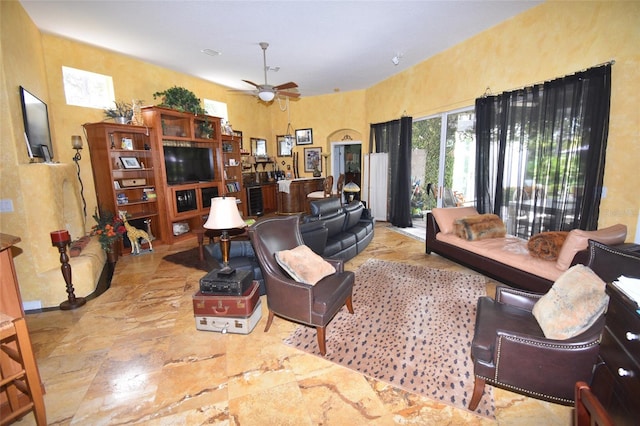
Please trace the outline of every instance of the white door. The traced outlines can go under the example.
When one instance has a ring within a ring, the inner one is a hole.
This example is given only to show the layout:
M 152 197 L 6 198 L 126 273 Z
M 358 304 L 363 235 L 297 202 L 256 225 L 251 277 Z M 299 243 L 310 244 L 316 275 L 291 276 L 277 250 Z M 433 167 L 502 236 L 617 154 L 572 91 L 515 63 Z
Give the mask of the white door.
M 371 209 L 372 215 L 376 220 L 383 221 L 387 221 L 387 214 L 388 204 L 387 200 L 388 178 L 388 153 L 373 153 L 365 156 L 364 167 L 364 179 L 362 187 L 362 199 L 367 202 L 367 206 Z

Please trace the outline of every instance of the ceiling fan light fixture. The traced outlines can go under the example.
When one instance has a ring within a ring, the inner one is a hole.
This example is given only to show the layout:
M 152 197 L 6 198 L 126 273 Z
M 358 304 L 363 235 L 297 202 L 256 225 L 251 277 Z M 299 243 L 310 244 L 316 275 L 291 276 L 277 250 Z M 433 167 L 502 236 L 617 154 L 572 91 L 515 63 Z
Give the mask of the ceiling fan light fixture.
M 275 95 L 276 94 L 272 91 L 263 90 L 258 93 L 258 97 L 263 101 L 266 102 L 270 102 L 274 99 Z

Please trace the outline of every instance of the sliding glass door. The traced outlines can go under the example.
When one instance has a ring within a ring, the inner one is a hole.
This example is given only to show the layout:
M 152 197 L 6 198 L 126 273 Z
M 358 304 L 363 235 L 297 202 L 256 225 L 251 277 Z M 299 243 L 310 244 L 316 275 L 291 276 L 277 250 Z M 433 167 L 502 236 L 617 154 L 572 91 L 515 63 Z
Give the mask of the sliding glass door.
M 413 120 L 412 158 L 412 187 L 411 207 L 413 216 L 420 215 L 434 207 L 473 206 L 475 201 L 474 179 L 475 161 L 475 115 L 473 107 Z

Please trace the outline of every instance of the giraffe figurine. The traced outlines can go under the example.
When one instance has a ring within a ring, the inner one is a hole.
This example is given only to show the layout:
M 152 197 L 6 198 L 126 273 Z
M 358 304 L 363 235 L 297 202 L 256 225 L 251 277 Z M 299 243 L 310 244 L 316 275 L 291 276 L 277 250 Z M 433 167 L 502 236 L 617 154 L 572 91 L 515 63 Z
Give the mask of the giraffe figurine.
M 129 224 L 126 216 L 126 212 L 120 211 L 118 213 L 120 218 L 123 220 L 123 223 L 127 231 L 127 235 L 132 247 L 131 254 L 135 255 L 140 254 L 140 245 L 138 240 L 142 239 L 147 241 L 149 245 L 149 251 L 153 251 L 151 240 L 148 233 Z

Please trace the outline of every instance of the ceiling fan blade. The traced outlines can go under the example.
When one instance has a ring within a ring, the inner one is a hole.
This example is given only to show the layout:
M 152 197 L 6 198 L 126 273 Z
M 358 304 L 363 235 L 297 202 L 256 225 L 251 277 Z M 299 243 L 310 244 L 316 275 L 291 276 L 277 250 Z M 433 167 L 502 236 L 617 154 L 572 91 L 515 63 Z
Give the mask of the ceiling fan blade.
M 291 98 L 296 98 L 300 97 L 300 93 L 294 92 L 281 91 L 277 91 L 277 95 L 279 95 Z
M 254 86 L 257 88 L 260 88 L 260 85 L 248 80 L 242 80 L 242 81 Z
M 279 90 L 283 90 L 296 88 L 299 86 L 294 82 L 288 82 L 274 87 L 274 89 Z

